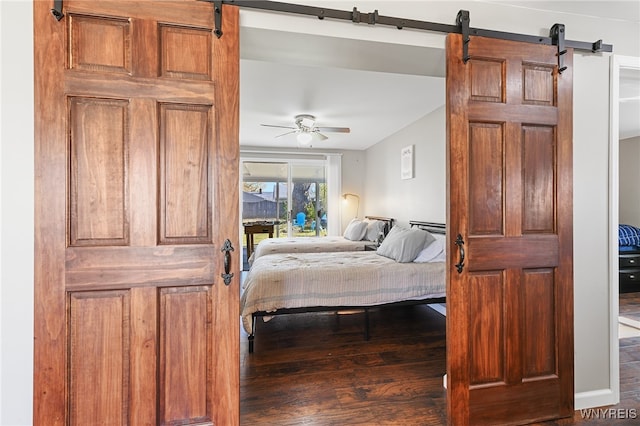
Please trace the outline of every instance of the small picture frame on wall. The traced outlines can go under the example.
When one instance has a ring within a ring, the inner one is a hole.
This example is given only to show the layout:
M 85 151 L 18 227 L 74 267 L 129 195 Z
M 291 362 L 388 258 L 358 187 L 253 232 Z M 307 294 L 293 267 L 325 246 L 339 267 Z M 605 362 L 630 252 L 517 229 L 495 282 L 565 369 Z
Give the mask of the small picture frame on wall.
M 402 148 L 401 153 L 401 179 L 412 179 L 414 176 L 414 157 L 413 153 L 414 149 L 414 144 L 406 147 Z

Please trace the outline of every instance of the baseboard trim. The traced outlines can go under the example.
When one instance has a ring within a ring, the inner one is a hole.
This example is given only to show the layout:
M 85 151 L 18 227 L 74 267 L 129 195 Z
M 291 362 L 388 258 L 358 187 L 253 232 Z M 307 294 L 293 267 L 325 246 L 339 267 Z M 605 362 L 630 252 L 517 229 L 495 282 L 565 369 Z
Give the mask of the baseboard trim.
M 575 408 L 576 410 L 614 405 L 619 403 L 619 397 L 610 389 L 601 389 L 598 390 L 576 393 L 574 398 Z

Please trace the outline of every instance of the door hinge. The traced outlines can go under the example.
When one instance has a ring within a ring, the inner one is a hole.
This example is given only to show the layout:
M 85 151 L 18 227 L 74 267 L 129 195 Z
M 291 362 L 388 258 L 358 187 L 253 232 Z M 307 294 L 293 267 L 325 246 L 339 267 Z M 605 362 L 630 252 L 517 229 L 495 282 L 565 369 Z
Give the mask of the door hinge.
M 462 49 L 463 47 L 462 58 L 464 63 L 466 64 L 470 58 L 468 51 L 468 47 L 470 40 L 470 31 L 469 27 L 470 21 L 469 11 L 464 10 L 460 10 L 457 15 L 456 19 L 456 23 L 461 31 L 463 44 Z
M 52 14 L 57 21 L 60 21 L 64 16 L 63 11 L 62 13 L 63 5 L 63 0 L 54 0 L 53 4 L 53 8 L 50 10 Z

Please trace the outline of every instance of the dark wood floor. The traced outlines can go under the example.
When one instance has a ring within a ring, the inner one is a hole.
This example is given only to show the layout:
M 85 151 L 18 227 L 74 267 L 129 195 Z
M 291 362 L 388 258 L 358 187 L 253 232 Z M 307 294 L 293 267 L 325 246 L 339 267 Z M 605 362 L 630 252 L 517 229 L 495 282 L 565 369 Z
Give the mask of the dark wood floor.
M 370 312 L 371 337 L 369 341 L 363 340 L 363 314 L 301 314 L 277 317 L 266 323 L 258 322 L 254 353 L 249 355 L 245 334 L 241 332 L 241 425 L 372 425 L 391 424 L 414 425 L 446 425 L 446 391 L 442 385 L 446 362 L 445 318 L 425 305 L 410 307 L 377 309 Z M 634 420 L 640 424 L 640 338 L 621 339 L 621 402 L 614 409 L 634 409 L 638 417 Z M 573 419 L 545 423 L 545 425 L 602 424 L 616 424 L 616 420 L 584 420 L 578 410 Z M 620 311 L 640 313 L 640 294 L 624 295 Z M 618 424 L 630 424 L 628 420 L 617 420 Z

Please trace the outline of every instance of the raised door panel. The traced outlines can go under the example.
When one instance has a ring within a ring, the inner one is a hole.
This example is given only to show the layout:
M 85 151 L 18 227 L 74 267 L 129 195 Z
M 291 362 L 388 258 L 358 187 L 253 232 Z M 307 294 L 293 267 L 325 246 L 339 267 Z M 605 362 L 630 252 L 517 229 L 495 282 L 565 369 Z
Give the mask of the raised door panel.
M 477 58 L 470 65 L 470 99 L 476 101 L 503 103 L 505 100 L 505 63 L 500 59 L 491 59 Z
M 103 424 L 118 425 L 125 425 L 129 416 L 129 356 L 130 340 L 129 295 L 125 290 L 116 292 L 99 292 L 71 293 L 69 303 L 69 339 L 71 343 L 69 350 L 69 390 L 70 424 L 75 425 Z
M 498 123 L 491 123 L 471 122 L 469 126 L 469 180 L 474 183 L 469 192 L 469 235 L 502 235 L 503 231 L 504 185 L 503 187 L 504 135 L 503 125 Z
M 159 24 L 159 47 L 161 63 L 159 68 L 161 76 L 181 79 L 185 78 L 201 80 L 212 80 L 211 54 L 212 40 L 213 35 L 210 29 L 204 28 L 187 28 L 182 26 Z
M 164 244 L 191 243 L 210 243 L 212 233 L 211 190 L 209 186 L 213 179 L 210 169 L 211 137 L 215 130 L 212 124 L 213 112 L 211 106 L 176 104 L 164 104 L 159 104 L 160 166 L 159 174 L 160 200 L 159 216 L 160 222 L 159 243 Z
M 202 287 L 169 288 L 160 290 L 160 313 L 159 317 L 161 330 L 159 363 L 160 367 L 160 393 L 159 397 L 160 405 L 159 419 L 161 424 L 208 423 L 212 422 L 212 393 L 211 389 L 214 353 L 212 346 L 212 309 L 211 286 Z
M 74 97 L 69 97 L 70 149 L 69 191 L 70 246 L 106 245 L 127 245 L 129 241 L 128 194 L 128 139 L 129 104 L 127 100 Z
M 561 181 L 571 175 L 570 96 L 572 80 L 570 72 L 557 73 L 557 58 L 553 47 L 473 37 L 469 45 L 471 59 L 465 64 L 460 57 L 460 35 L 448 35 L 448 70 L 449 201 L 448 222 L 453 235 L 460 234 L 464 241 L 465 263 L 463 271 L 449 271 L 447 332 L 457 337 L 448 349 L 449 414 L 452 424 L 483 424 L 522 423 L 570 415 L 572 411 L 573 391 L 572 311 L 571 212 L 569 199 L 571 180 Z
M 551 126 L 542 126 L 522 125 L 522 143 L 523 181 L 522 185 L 523 189 L 523 219 L 522 230 L 523 234 L 542 233 L 553 233 L 555 229 L 555 210 L 556 198 L 554 193 L 556 182 L 555 129 Z
M 470 386 L 488 386 L 496 383 L 501 384 L 506 381 L 505 372 L 505 360 L 504 356 L 505 338 L 504 289 L 504 274 L 500 272 L 488 272 L 480 274 L 475 274 L 470 278 L 473 283 L 470 287 L 469 304 L 469 316 L 474 319 L 470 322 L 470 344 L 471 359 L 470 368 Z
M 523 303 L 521 308 L 523 320 L 523 363 L 522 376 L 524 381 L 550 377 L 558 377 L 557 360 L 558 354 L 556 349 L 561 342 L 557 341 L 555 314 L 555 280 L 552 268 L 523 271 L 522 299 Z
M 132 56 L 131 47 L 131 21 L 123 17 L 116 18 L 107 16 L 89 16 L 72 13 L 68 17 L 70 32 L 68 64 L 71 69 L 86 71 L 125 73 L 131 73 L 131 60 Z

